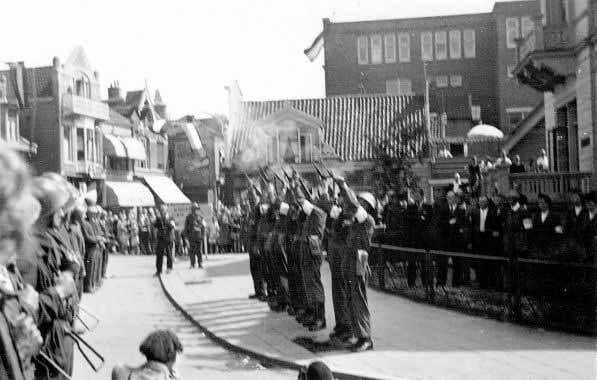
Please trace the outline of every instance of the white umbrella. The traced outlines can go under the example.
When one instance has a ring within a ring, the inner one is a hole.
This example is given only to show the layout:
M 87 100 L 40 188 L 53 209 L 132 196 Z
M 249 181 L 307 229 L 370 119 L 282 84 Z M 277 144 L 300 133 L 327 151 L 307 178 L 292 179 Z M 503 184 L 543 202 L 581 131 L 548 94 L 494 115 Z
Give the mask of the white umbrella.
M 504 139 L 504 133 L 496 127 L 486 124 L 479 124 L 471 129 L 467 134 L 467 138 L 478 139 Z

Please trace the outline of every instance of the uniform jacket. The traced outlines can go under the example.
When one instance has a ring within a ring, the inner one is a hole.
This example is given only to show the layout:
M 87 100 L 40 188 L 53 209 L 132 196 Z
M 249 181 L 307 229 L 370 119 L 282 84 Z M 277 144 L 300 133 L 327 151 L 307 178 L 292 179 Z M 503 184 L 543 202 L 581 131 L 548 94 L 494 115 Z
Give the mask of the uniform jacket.
M 205 227 L 202 218 L 195 215 L 192 213 L 186 216 L 185 222 L 185 226 L 183 232 L 184 237 L 192 241 L 202 241 L 205 234 Z

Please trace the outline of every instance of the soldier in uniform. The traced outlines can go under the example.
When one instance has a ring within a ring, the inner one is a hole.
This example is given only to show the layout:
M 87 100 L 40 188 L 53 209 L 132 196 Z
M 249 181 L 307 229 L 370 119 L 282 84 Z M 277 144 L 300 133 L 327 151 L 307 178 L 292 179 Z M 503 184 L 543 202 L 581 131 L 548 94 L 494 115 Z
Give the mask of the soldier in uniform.
M 272 264 L 275 277 L 276 289 L 277 294 L 275 311 L 280 312 L 285 310 L 290 306 L 289 291 L 288 268 L 287 238 L 288 218 L 288 214 L 290 210 L 290 206 L 282 198 L 285 194 L 281 194 L 274 204 L 274 210 L 275 220 L 273 230 L 274 235 L 272 257 Z
M 248 198 L 250 207 L 249 210 L 249 214 L 247 219 L 249 223 L 247 227 L 248 245 L 247 249 L 248 249 L 250 261 L 250 269 L 253 281 L 255 293 L 249 296 L 249 298 L 258 299 L 262 301 L 266 301 L 266 289 L 263 274 L 262 256 L 259 245 L 259 222 L 261 218 L 261 209 L 260 205 L 261 201 L 261 192 L 252 182 L 250 185 Z
M 302 211 L 306 217 L 302 227 L 301 240 L 301 267 L 303 270 L 303 280 L 306 293 L 307 306 L 306 311 L 307 316 L 303 325 L 309 328 L 309 331 L 318 331 L 326 328 L 325 309 L 325 295 L 320 272 L 322 261 L 322 243 L 325 230 L 325 226 L 327 215 L 322 209 L 314 205 L 301 190 L 297 189 L 296 194 L 297 201 L 301 206 Z
M 198 203 L 193 203 L 191 213 L 186 217 L 184 230 L 183 231 L 184 238 L 188 241 L 189 249 L 190 265 L 194 269 L 196 261 L 199 268 L 202 268 L 202 260 L 203 242 L 205 234 L 205 224 L 200 214 L 200 209 Z
M 349 290 L 348 295 L 348 302 L 351 320 L 351 332 L 358 341 L 350 348 L 354 352 L 360 352 L 373 349 L 373 343 L 371 337 L 371 326 L 367 295 L 367 286 L 370 276 L 370 270 L 368 262 L 368 254 L 375 224 L 374 218 L 376 201 L 372 193 L 362 193 L 357 197 L 341 177 L 335 178 L 339 185 L 345 202 L 343 210 L 347 216 L 349 230 L 347 237 L 347 255 L 345 263 L 345 274 L 348 279 Z
M 156 230 L 157 241 L 156 256 L 156 276 L 161 274 L 163 265 L 163 259 L 165 254 L 167 261 L 167 274 L 173 269 L 174 237 L 175 222 L 170 216 L 166 206 L 162 205 L 159 216 L 154 223 L 154 226 Z

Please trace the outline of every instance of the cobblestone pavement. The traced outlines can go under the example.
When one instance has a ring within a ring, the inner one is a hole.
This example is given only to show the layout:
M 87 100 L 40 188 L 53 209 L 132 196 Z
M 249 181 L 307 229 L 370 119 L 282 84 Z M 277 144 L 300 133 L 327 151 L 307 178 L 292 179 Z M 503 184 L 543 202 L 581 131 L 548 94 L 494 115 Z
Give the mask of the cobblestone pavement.
M 178 265 L 173 273 L 163 276 L 164 286 L 178 304 L 206 329 L 231 344 L 268 357 L 303 364 L 320 357 L 338 372 L 384 379 L 489 379 L 493 380 L 514 379 L 527 380 L 531 379 L 574 380 L 596 379 L 597 368 L 595 339 L 581 336 L 532 328 L 473 316 L 412 301 L 372 290 L 368 293 L 371 312 L 375 350 L 356 354 L 338 348 L 316 354 L 293 342 L 298 337 L 307 337 L 323 342 L 334 324 L 330 293 L 331 286 L 328 264 L 321 266 L 326 294 L 328 331 L 309 333 L 285 313 L 272 313 L 263 302 L 246 299 L 252 288 L 247 255 L 216 255 L 210 257 L 205 270 L 190 270 L 187 265 Z
M 152 276 L 154 269 L 154 257 L 128 256 L 112 256 L 109 263 L 108 278 L 97 294 L 85 294 L 82 305 L 100 318 L 101 322 L 95 330 L 84 335 L 84 338 L 102 353 L 106 360 L 105 366 L 98 373 L 94 373 L 77 351 L 73 379 L 82 380 L 106 380 L 110 378 L 111 370 L 116 363 L 124 363 L 134 365 L 140 364 L 145 360 L 137 350 L 142 339 L 152 330 L 158 328 L 169 328 L 175 331 L 183 341 L 184 353 L 178 360 L 177 368 L 184 380 L 217 380 L 221 379 L 268 380 L 296 379 L 296 372 L 273 368 L 265 369 L 260 364 L 241 355 L 227 351 L 206 338 L 203 333 L 185 319 L 166 299 L 157 278 Z M 178 261 L 176 266 L 189 265 L 185 262 Z

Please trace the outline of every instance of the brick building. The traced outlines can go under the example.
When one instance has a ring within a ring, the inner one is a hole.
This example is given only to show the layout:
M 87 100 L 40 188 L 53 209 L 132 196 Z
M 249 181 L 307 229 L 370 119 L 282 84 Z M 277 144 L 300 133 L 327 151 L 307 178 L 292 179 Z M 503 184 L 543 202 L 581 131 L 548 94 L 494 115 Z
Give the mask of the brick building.
M 506 133 L 513 131 L 520 122 L 541 101 L 541 96 L 532 90 L 518 84 L 511 72 L 517 61 L 516 39 L 534 28 L 533 1 L 496 2 L 492 12 L 488 13 L 403 19 L 344 22 L 333 23 L 328 19 L 323 20 L 323 34 L 325 50 L 325 83 L 327 96 L 366 94 L 424 95 L 426 78 L 430 85 L 430 111 L 440 116 L 445 113 L 446 125 L 445 136 L 456 141 L 465 136 L 470 127 L 479 120 L 499 127 Z
M 532 2 L 535 10 L 534 17 L 537 27 L 519 40 L 519 62 L 514 71 L 520 82 L 542 95 L 543 100 L 524 121 L 517 132 L 506 144 L 511 153 L 520 154 L 524 161 L 535 158 L 540 148 L 548 151 L 552 182 L 562 183 L 561 192 L 570 187 L 579 187 L 586 190 L 590 187 L 597 188 L 597 147 L 595 143 L 597 136 L 597 79 L 596 75 L 597 59 L 595 44 L 597 33 L 597 4 L 592 0 L 538 0 Z M 528 178 L 528 182 L 541 181 L 541 178 Z M 539 187 L 546 185 L 538 182 Z
M 84 191 L 100 191 L 105 174 L 103 162 L 103 154 L 101 124 L 109 120 L 109 107 L 100 100 L 99 74 L 92 67 L 82 47 L 76 47 L 63 64 L 56 56 L 50 66 L 22 69 L 22 77 L 18 81 L 23 84 L 23 96 L 27 105 L 20 113 L 20 135 L 37 145 L 37 156 L 31 162 L 33 169 L 38 173 L 53 171 L 61 174 Z M 11 71 L 2 71 L 0 76 L 8 77 Z

